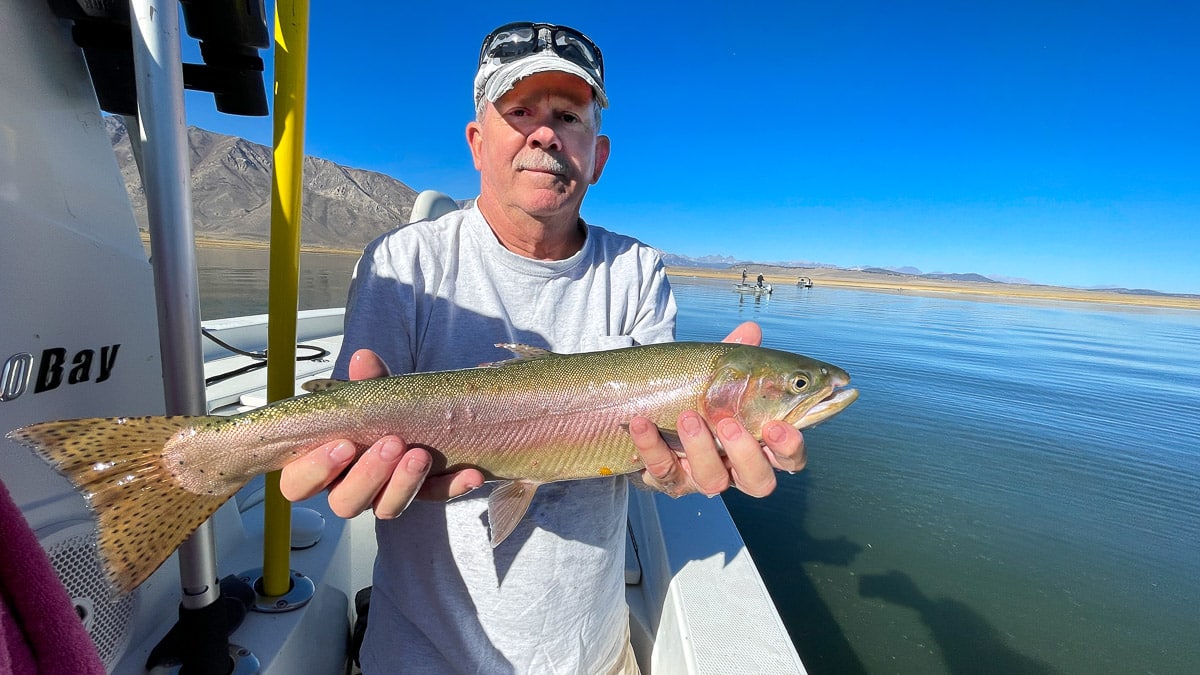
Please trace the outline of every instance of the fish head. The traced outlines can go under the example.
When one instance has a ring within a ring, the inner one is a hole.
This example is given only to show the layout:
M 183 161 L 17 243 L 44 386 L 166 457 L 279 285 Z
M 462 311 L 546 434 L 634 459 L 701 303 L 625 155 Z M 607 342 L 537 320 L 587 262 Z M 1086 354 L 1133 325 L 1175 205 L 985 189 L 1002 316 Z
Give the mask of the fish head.
M 857 399 L 858 391 L 847 388 L 851 376 L 837 366 L 792 353 L 748 345 L 739 345 L 720 356 L 702 404 L 703 412 L 710 425 L 714 426 L 721 419 L 731 417 L 736 419 L 760 440 L 762 427 L 769 421 L 780 420 L 799 429 L 810 427 L 839 413 Z

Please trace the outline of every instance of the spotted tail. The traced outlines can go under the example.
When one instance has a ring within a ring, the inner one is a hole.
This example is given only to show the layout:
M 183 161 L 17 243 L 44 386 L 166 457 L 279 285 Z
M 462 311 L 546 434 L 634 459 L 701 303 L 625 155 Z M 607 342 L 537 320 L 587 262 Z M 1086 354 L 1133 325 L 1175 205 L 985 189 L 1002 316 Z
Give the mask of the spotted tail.
M 225 494 L 195 494 L 180 487 L 160 462 L 164 443 L 182 428 L 205 421 L 204 417 L 176 416 L 172 417 L 98 418 L 43 422 L 9 432 L 7 437 L 33 448 L 81 492 L 96 515 L 99 549 L 110 584 L 122 592 L 130 592 L 148 578 L 179 546 L 241 486 Z

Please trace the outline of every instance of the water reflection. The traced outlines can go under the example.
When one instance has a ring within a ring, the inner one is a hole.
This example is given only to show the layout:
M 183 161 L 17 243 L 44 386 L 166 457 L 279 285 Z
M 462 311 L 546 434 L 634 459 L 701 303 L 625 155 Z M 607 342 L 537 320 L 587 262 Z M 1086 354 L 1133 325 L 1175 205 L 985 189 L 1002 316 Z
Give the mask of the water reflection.
M 197 249 L 198 274 L 201 293 L 201 317 L 207 320 L 267 312 L 269 252 L 264 249 L 202 248 Z M 358 256 L 320 253 L 302 253 L 300 259 L 299 282 L 299 310 L 344 306 L 353 269 Z
M 740 308 L 745 308 L 750 306 L 747 301 L 747 297 L 753 298 L 753 307 L 757 309 L 769 304 L 770 298 L 770 294 L 741 293 L 737 293 L 738 299 L 738 304 Z
M 948 598 L 930 598 L 924 594 L 907 574 L 894 570 L 883 574 L 862 576 L 859 581 L 859 594 L 865 598 L 876 598 L 916 610 L 938 644 L 948 673 L 1008 675 L 1012 674 L 1047 675 L 1058 672 L 1040 660 L 1024 655 L 1007 644 L 998 630 L 982 616 L 964 603 Z

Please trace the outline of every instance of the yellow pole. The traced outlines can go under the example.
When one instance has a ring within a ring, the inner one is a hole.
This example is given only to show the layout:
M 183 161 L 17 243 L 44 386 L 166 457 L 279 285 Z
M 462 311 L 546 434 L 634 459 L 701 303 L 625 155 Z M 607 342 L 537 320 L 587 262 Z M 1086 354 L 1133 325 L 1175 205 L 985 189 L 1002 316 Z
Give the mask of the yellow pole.
M 275 9 L 275 70 L 273 128 L 274 159 L 269 280 L 268 366 L 267 393 L 270 402 L 294 395 L 302 191 L 309 10 L 307 0 L 278 0 Z M 283 596 L 290 590 L 290 550 L 291 506 L 279 490 L 280 472 L 273 472 L 267 476 L 262 594 L 266 596 Z

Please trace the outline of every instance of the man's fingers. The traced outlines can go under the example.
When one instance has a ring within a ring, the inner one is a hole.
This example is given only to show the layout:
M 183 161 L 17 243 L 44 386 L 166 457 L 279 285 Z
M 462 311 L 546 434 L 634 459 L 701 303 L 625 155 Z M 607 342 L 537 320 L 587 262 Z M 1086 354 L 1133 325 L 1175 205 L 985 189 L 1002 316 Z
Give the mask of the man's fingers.
M 756 346 L 761 344 L 762 334 L 761 328 L 757 323 L 748 321 L 741 324 L 737 327 L 725 338 L 721 341 L 728 343 L 734 343 L 752 345 Z
M 803 470 L 806 464 L 806 449 L 804 443 L 803 435 L 793 427 L 783 422 L 775 421 L 767 424 L 763 430 L 764 441 L 767 447 L 767 457 L 771 464 L 777 469 L 793 473 Z
M 643 473 L 643 480 L 649 485 L 672 496 L 679 496 L 687 492 L 687 477 L 680 464 L 674 451 L 666 445 L 656 427 L 649 419 L 639 416 L 632 419 L 629 426 L 631 438 L 646 468 Z
M 390 374 L 386 365 L 376 353 L 368 349 L 359 349 L 351 357 L 348 368 L 349 378 L 352 381 L 385 377 Z
M 281 492 L 285 498 L 291 501 L 299 501 L 316 495 L 338 478 L 355 457 L 356 449 L 353 443 L 345 440 L 331 442 L 317 448 L 285 466 L 282 471 L 280 484 Z
M 710 496 L 716 495 L 728 488 L 730 484 L 730 474 L 711 434 L 704 420 L 694 411 L 684 411 L 678 418 L 678 432 L 685 449 L 687 460 L 687 471 L 697 489 L 704 494 Z
M 344 519 L 354 517 L 371 506 L 390 480 L 405 452 L 404 443 L 394 436 L 385 436 L 378 441 L 362 455 L 341 481 L 330 490 L 328 501 L 333 512 Z
M 376 517 L 383 519 L 391 519 L 400 515 L 409 505 L 422 487 L 432 463 L 429 452 L 421 448 L 409 448 L 399 461 L 385 487 L 375 500 L 373 507 Z
M 775 489 L 776 482 L 773 468 L 765 456 L 757 440 L 735 420 L 727 418 L 717 424 L 717 432 L 730 463 L 734 483 L 739 490 L 752 496 L 761 497 L 768 495 Z
M 485 480 L 482 473 L 476 469 L 464 469 L 454 473 L 427 477 L 416 498 L 425 501 L 436 501 L 443 502 L 463 495 L 481 486 Z

